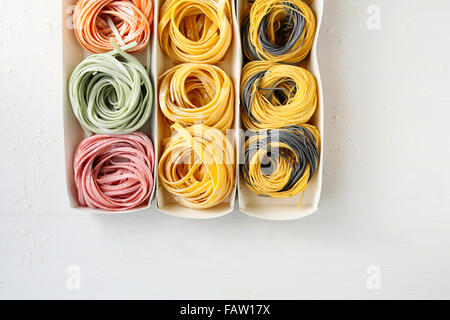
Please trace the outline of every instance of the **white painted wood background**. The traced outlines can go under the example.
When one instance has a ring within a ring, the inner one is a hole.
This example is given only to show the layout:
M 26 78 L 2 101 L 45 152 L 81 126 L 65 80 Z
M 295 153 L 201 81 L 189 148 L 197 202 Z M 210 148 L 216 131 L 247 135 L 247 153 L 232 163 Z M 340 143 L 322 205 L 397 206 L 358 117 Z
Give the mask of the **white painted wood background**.
M 60 88 L 61 42 L 60 5 L 58 0 L 0 0 L 0 157 L 2 182 L 0 186 L 0 298 L 245 298 L 260 299 L 283 298 L 450 298 L 450 160 L 448 125 L 450 116 L 449 21 L 450 2 L 443 0 L 327 0 L 319 54 L 324 85 L 327 145 L 325 159 L 324 189 L 320 212 L 303 220 L 281 223 L 256 220 L 236 212 L 226 217 L 210 221 L 189 221 L 154 213 L 124 216 L 80 215 L 69 210 L 65 189 Z M 367 10 L 373 4 L 381 9 L 381 30 L 367 29 Z M 68 266 L 79 266 L 81 281 L 79 290 L 68 290 Z

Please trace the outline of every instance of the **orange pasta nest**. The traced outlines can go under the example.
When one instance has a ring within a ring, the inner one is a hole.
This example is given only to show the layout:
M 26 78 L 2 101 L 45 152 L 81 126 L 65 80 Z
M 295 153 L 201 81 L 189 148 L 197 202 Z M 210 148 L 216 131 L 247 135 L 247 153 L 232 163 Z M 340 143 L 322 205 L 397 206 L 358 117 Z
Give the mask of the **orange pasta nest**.
M 137 44 L 127 51 L 130 53 L 136 53 L 145 49 L 150 39 L 151 33 L 151 27 L 154 17 L 153 2 L 150 0 L 79 0 L 75 9 L 73 22 L 75 34 L 80 44 L 87 50 L 93 53 L 102 53 L 114 50 L 109 39 L 115 37 L 120 46 L 132 43 Z

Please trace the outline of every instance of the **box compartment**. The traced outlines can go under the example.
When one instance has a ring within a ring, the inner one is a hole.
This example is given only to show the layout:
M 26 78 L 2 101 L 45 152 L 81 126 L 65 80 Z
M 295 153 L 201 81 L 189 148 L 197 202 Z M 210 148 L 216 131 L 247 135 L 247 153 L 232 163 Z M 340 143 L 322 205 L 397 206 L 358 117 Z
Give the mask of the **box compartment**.
M 64 130 L 65 159 L 66 171 L 66 181 L 71 208 L 88 213 L 106 213 L 117 214 L 141 212 L 147 210 L 150 206 L 155 194 L 156 184 L 157 162 L 155 163 L 154 178 L 155 181 L 152 193 L 148 202 L 134 209 L 121 212 L 112 212 L 100 209 L 94 209 L 81 207 L 78 201 L 77 190 L 74 179 L 73 162 L 74 154 L 78 145 L 90 135 L 80 125 L 73 112 L 69 98 L 68 90 L 68 86 L 71 75 L 76 66 L 91 54 L 83 48 L 78 42 L 73 30 L 72 17 L 77 0 L 62 0 L 61 4 L 62 16 L 62 58 L 62 99 Z M 152 37 L 149 42 L 152 61 L 150 78 L 153 84 L 154 93 L 153 110 L 151 118 L 147 122 L 139 131 L 144 133 L 149 136 L 156 147 L 156 119 L 155 115 L 156 107 L 156 89 L 155 85 L 156 81 L 154 70 L 155 60 L 154 46 L 156 30 L 155 21 L 152 27 Z M 142 52 L 135 55 L 144 66 L 146 66 L 147 56 L 147 49 Z
M 304 1 L 308 3 L 316 16 L 317 26 L 315 40 L 309 57 L 299 65 L 306 69 L 314 75 L 317 81 L 318 89 L 318 97 L 319 101 L 317 110 L 309 123 L 315 125 L 321 134 L 320 163 L 316 176 L 308 183 L 301 206 L 297 208 L 301 198 L 301 194 L 291 198 L 285 199 L 277 199 L 262 197 L 255 194 L 250 190 L 242 180 L 239 180 L 238 188 L 239 204 L 240 210 L 246 214 L 255 217 L 270 220 L 290 220 L 302 218 L 314 213 L 318 210 L 322 186 L 323 159 L 324 141 L 323 133 L 324 123 L 323 124 L 324 114 L 323 95 L 321 79 L 317 54 L 317 48 L 323 13 L 324 0 Z M 239 18 L 240 28 L 249 11 L 248 8 L 249 4 L 247 0 L 237 1 L 239 5 L 237 14 Z M 241 148 L 243 138 L 240 138 L 239 148 Z
M 184 207 L 177 203 L 172 195 L 164 189 L 158 178 L 156 193 L 158 211 L 178 217 L 196 219 L 208 219 L 220 217 L 233 212 L 236 196 L 236 189 L 221 203 L 215 207 L 204 210 L 197 210 Z M 241 51 L 240 32 L 238 27 L 235 3 L 231 0 L 230 2 L 233 8 L 232 16 L 233 20 L 233 39 L 228 52 L 223 62 L 216 65 L 222 68 L 232 78 L 235 89 L 235 118 L 233 140 L 230 142 L 237 148 L 236 144 L 238 135 L 236 130 L 240 122 L 239 105 L 239 86 L 241 74 L 242 56 Z M 157 101 L 157 142 L 156 146 L 158 161 L 163 153 L 162 144 L 163 139 L 171 136 L 170 125 L 160 110 L 159 105 Z M 174 61 L 163 52 L 157 40 L 154 46 L 156 53 L 156 65 L 154 71 L 158 78 L 163 73 L 175 65 Z M 156 0 L 156 16 L 159 20 L 160 8 L 163 0 Z M 157 82 L 157 91 L 159 91 L 159 82 Z M 238 169 L 236 165 L 236 175 L 238 175 Z M 231 140 L 231 134 L 226 135 Z M 235 162 L 237 165 L 237 151 Z

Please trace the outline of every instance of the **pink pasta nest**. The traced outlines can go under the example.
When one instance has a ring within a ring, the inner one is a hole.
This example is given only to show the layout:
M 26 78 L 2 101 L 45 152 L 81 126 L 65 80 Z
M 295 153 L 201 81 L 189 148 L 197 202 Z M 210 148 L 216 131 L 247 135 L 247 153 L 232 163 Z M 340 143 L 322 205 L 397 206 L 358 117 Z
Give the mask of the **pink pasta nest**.
M 79 202 L 82 206 L 110 211 L 126 211 L 140 206 L 149 199 L 153 190 L 154 180 L 153 176 L 155 161 L 155 155 L 152 141 L 144 134 L 138 133 L 123 135 L 95 135 L 83 140 L 76 151 L 74 159 L 74 167 L 75 181 L 78 191 Z

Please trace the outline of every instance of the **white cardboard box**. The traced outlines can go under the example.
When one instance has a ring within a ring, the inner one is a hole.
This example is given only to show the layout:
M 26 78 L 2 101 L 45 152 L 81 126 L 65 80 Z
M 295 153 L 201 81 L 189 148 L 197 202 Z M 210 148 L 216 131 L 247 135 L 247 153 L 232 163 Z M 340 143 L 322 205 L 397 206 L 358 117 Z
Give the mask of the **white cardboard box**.
M 301 195 L 288 199 L 275 199 L 260 197 L 252 193 L 239 178 L 239 166 L 236 167 L 237 183 L 240 210 L 244 213 L 254 217 L 272 220 L 288 220 L 304 217 L 317 211 L 319 203 L 322 185 L 323 155 L 324 146 L 323 131 L 323 98 L 319 67 L 317 57 L 317 46 L 323 11 L 324 0 L 312 0 L 311 7 L 316 15 L 317 23 L 316 38 L 310 55 L 306 62 L 306 67 L 315 77 L 318 83 L 319 97 L 318 109 L 313 117 L 312 122 L 322 134 L 320 164 L 317 174 L 308 185 L 301 207 L 297 208 Z M 71 21 L 76 0 L 62 0 L 63 80 L 62 86 L 65 147 L 66 175 L 69 198 L 72 207 L 84 212 L 95 213 L 108 213 L 107 211 L 84 208 L 79 206 L 73 171 L 73 156 L 78 145 L 87 135 L 74 116 L 70 103 L 67 90 L 70 77 L 74 69 L 89 53 L 82 48 L 74 34 Z M 173 65 L 173 61 L 162 52 L 157 37 L 157 24 L 162 0 L 156 0 L 154 4 L 155 14 L 151 42 L 151 77 L 154 87 L 154 99 L 153 116 L 144 127 L 140 130 L 150 136 L 154 143 L 157 160 L 162 153 L 161 146 L 162 139 L 170 134 L 167 124 L 163 122 L 163 116 L 159 110 L 158 101 L 158 77 Z M 234 35 L 232 44 L 224 62 L 219 64 L 232 78 L 235 88 L 236 101 L 235 110 L 235 141 L 231 141 L 236 147 L 236 164 L 239 158 L 238 152 L 241 148 L 240 134 L 242 130 L 240 116 L 240 82 L 243 59 L 240 34 L 241 24 L 248 12 L 245 8 L 249 5 L 247 0 L 232 1 L 233 11 L 233 25 Z M 216 207 L 205 210 L 196 210 L 185 208 L 177 203 L 158 181 L 157 173 L 158 161 L 154 173 L 156 190 L 147 204 L 125 213 L 149 210 L 151 201 L 156 196 L 158 210 L 167 214 L 180 217 L 196 219 L 204 219 L 215 218 L 231 213 L 234 208 L 236 192 L 232 192 L 226 200 Z M 145 51 L 137 56 L 144 66 L 147 60 Z

